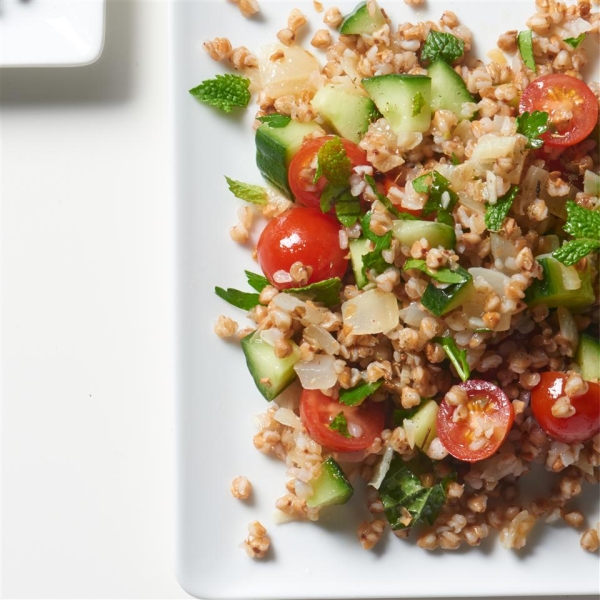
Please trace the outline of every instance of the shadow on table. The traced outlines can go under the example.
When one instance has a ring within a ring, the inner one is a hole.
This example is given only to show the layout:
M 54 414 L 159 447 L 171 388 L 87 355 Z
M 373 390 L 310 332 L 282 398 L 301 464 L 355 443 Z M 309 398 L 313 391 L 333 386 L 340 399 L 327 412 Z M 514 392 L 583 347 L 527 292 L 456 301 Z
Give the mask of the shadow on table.
M 122 103 L 131 98 L 134 90 L 133 44 L 135 39 L 134 30 L 136 26 L 136 3 L 128 1 L 109 1 L 106 8 L 106 29 L 104 49 L 98 61 L 90 65 L 79 67 L 41 68 L 10 68 L 0 69 L 0 100 L 4 106 L 17 105 L 39 105 L 68 104 Z

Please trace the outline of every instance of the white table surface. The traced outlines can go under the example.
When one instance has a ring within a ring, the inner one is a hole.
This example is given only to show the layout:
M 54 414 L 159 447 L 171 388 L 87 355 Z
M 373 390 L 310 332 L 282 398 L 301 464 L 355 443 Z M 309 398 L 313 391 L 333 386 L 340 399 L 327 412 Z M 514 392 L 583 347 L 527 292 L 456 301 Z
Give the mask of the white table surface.
M 0 70 L 0 142 L 2 357 L 2 563 L 0 569 L 3 598 L 187 598 L 173 576 L 174 518 L 174 459 L 171 342 L 172 202 L 168 180 L 167 58 L 167 12 L 165 2 L 108 2 L 105 52 L 95 65 L 72 69 Z

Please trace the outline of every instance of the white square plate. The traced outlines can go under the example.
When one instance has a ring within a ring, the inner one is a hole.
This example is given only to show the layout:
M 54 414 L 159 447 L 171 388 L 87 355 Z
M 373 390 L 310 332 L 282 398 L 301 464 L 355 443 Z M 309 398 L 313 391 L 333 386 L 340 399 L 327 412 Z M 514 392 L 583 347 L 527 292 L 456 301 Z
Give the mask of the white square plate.
M 0 67 L 78 66 L 92 63 L 101 56 L 104 40 L 105 18 L 105 0 L 1 0 L 0 5 Z
M 225 68 L 211 60 L 201 45 L 205 40 L 223 36 L 254 51 L 275 39 L 292 7 L 299 6 L 313 21 L 312 32 L 323 25 L 311 2 L 260 2 L 261 16 L 245 20 L 231 2 L 198 0 L 190 2 L 172 2 L 170 9 L 172 122 L 177 234 L 178 395 L 177 399 L 178 493 L 177 576 L 186 591 L 201 598 L 373 598 L 451 596 L 594 594 L 600 589 L 598 556 L 580 550 L 578 533 L 566 527 L 538 524 L 522 552 L 502 550 L 495 535 L 479 548 L 430 553 L 388 534 L 372 552 L 364 551 L 356 538 L 356 528 L 366 515 L 359 497 L 342 507 L 325 510 L 319 523 L 274 524 L 274 500 L 285 493 L 285 465 L 254 450 L 252 439 L 255 432 L 253 417 L 268 407 L 249 376 L 239 345 L 218 339 L 213 332 L 213 324 L 223 312 L 243 323 L 242 313 L 224 303 L 213 292 L 215 286 L 246 288 L 242 269 L 258 270 L 248 251 L 231 242 L 227 230 L 236 220 L 237 200 L 228 192 L 224 175 L 246 182 L 262 183 L 255 164 L 252 125 L 255 106 L 226 115 L 197 102 L 187 91 Z M 483 57 L 505 30 L 524 28 L 527 16 L 535 12 L 534 0 L 514 2 L 446 2 L 427 0 L 427 9 L 417 11 L 396 0 L 380 0 L 394 22 L 439 18 L 445 8 L 451 8 L 475 34 L 475 52 Z M 247 535 L 247 524 L 256 518 L 266 526 L 273 542 L 270 559 L 250 560 L 238 545 Z M 231 480 L 242 473 L 254 483 L 254 500 L 248 504 L 234 499 L 228 490 Z M 587 499 L 587 510 L 593 514 L 599 500 L 590 488 Z M 325 8 L 338 4 L 347 13 L 355 3 L 325 2 Z M 308 32 L 302 39 L 306 45 L 313 34 Z

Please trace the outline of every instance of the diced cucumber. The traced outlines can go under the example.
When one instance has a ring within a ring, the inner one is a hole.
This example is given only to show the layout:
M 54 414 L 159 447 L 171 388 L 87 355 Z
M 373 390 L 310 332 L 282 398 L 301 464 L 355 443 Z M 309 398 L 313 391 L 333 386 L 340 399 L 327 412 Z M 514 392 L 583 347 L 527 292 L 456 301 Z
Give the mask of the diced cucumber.
M 439 405 L 433 400 L 428 400 L 420 405 L 416 413 L 409 419 L 412 423 L 414 428 L 414 445 L 426 452 L 431 442 L 437 435 L 436 421 Z
M 356 283 L 358 288 L 361 289 L 369 282 L 363 271 L 363 256 L 371 251 L 368 239 L 360 238 L 349 241 L 349 248 L 352 268 L 355 276 Z
M 284 358 L 278 358 L 275 354 L 274 348 L 260 338 L 259 333 L 255 332 L 242 339 L 241 344 L 246 360 L 247 365 L 257 387 L 263 396 L 270 401 L 277 397 L 295 379 L 296 374 L 293 368 L 300 358 L 300 350 L 294 342 L 290 342 L 293 349 L 291 354 Z
M 454 229 L 450 226 L 446 224 L 437 222 L 416 220 L 394 220 L 392 227 L 393 236 L 403 244 L 410 248 L 415 242 L 424 238 L 429 242 L 430 247 L 436 247 L 441 246 L 448 249 L 454 249 L 456 242 L 456 237 Z
M 427 69 L 429 77 L 431 78 L 431 109 L 435 111 L 440 109 L 452 111 L 461 119 L 461 115 L 464 103 L 469 102 L 475 102 L 474 98 L 469 92 L 461 76 L 447 63 L 443 59 L 438 59 L 431 64 Z
M 369 14 L 369 10 L 366 1 L 358 4 L 352 12 L 346 16 L 341 26 L 340 33 L 345 35 L 350 34 L 372 34 L 380 29 L 386 22 L 382 12 L 377 4 L 373 2 L 374 10 L 373 15 Z
M 582 377 L 588 381 L 595 381 L 600 380 L 600 341 L 585 333 L 580 335 L 579 343 L 575 359 L 580 368 Z
M 428 130 L 431 122 L 431 79 L 423 75 L 410 75 L 388 74 L 363 79 L 362 83 L 377 107 L 389 123 L 392 130 L 397 134 L 408 132 L 424 132 Z
M 284 127 L 273 127 L 264 122 L 256 131 L 255 137 L 256 151 L 256 162 L 259 170 L 266 181 L 289 198 L 294 199 L 288 184 L 288 167 L 291 160 L 298 151 L 306 135 L 322 130 L 316 122 L 303 123 L 292 120 Z
M 465 276 L 465 282 L 450 285 L 444 288 L 436 287 L 433 283 L 429 283 L 421 299 L 421 304 L 434 315 L 439 317 L 461 306 L 469 297 L 473 290 L 472 276 L 465 270 L 460 267 L 455 271 Z
M 312 482 L 313 495 L 308 498 L 306 502 L 309 507 L 314 508 L 320 508 L 331 505 L 338 504 L 343 504 L 347 502 L 353 494 L 354 490 L 341 468 L 333 458 L 330 457 L 324 461 L 320 475 Z
M 587 169 L 584 174 L 584 192 L 593 196 L 600 196 L 600 175 L 597 174 Z
M 573 311 L 580 310 L 589 306 L 594 303 L 594 294 L 589 266 L 582 272 L 576 270 L 574 266 L 567 267 L 550 255 L 543 255 L 536 258 L 543 271 L 543 280 L 535 279 L 526 292 L 525 300 L 531 308 L 544 303 L 550 308 L 556 308 L 563 306 Z M 573 282 L 577 283 L 577 277 L 580 281 L 578 289 L 573 289 Z M 571 285 L 566 285 L 567 281 Z
M 329 126 L 339 135 L 355 143 L 359 143 L 371 123 L 378 113 L 374 103 L 370 98 L 357 94 L 334 85 L 326 85 L 317 92 L 311 101 L 312 105 Z

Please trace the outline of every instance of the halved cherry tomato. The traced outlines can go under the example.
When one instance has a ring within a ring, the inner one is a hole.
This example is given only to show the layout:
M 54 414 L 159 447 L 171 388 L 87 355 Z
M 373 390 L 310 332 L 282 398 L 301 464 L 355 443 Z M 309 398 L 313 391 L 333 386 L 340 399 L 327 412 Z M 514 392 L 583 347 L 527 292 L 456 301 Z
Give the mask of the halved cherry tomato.
M 531 405 L 532 411 L 541 428 L 551 437 L 561 442 L 568 443 L 584 442 L 590 439 L 600 431 L 600 384 L 588 381 L 588 391 L 584 394 L 570 398 L 571 405 L 575 408 L 575 414 L 566 418 L 558 418 L 552 415 L 552 407 L 557 399 L 565 395 L 564 390 L 568 375 L 558 372 L 543 372 L 539 384 L 531 392 Z
M 549 114 L 550 129 L 540 137 L 548 146 L 559 147 L 565 147 L 574 145 L 585 139 L 593 130 L 598 120 L 598 101 L 591 89 L 582 81 L 574 77 L 563 74 L 550 74 L 538 78 L 529 84 L 522 94 L 519 105 L 519 112 L 543 111 Z
M 317 182 L 313 183 L 316 167 L 315 157 L 322 146 L 329 140 L 334 139 L 333 134 L 305 141 L 290 163 L 288 171 L 288 182 L 296 201 L 303 205 L 315 208 L 320 208 L 320 200 L 321 194 L 327 182 L 323 176 Z M 352 166 L 369 165 L 365 152 L 355 144 L 345 139 L 340 139 Z
M 389 178 L 385 178 L 383 181 L 383 194 L 389 197 L 390 190 L 404 191 L 404 188 L 403 188 Z M 391 197 L 390 200 L 396 207 L 400 212 L 410 214 L 416 217 L 422 217 L 422 210 L 418 209 L 409 209 L 395 203 Z
M 514 420 L 514 412 L 512 404 L 504 392 L 491 382 L 480 380 L 470 380 L 459 385 L 467 393 L 466 414 L 464 418 L 453 419 L 454 414 L 458 407 L 448 404 L 445 398 L 440 405 L 437 418 L 437 430 L 439 439 L 451 455 L 466 462 L 474 462 L 487 458 L 496 452 L 506 437 Z
M 289 273 L 293 264 L 299 262 L 313 270 L 308 280 L 307 284 L 315 283 L 330 278 L 337 277 L 342 278 L 345 273 L 348 262 L 345 251 L 340 248 L 339 239 L 340 226 L 336 219 L 316 209 L 304 207 L 296 207 L 269 221 L 261 234 L 257 246 L 258 261 L 265 275 L 272 285 L 279 289 L 301 287 L 294 281 L 285 282 L 285 273 Z M 276 272 L 282 272 L 283 277 L 275 277 Z
M 375 439 L 383 431 L 385 423 L 385 413 L 383 404 L 365 401 L 360 405 L 351 407 L 341 403 L 325 395 L 319 390 L 303 390 L 300 401 L 300 417 L 310 436 L 318 443 L 336 452 L 351 452 L 363 450 L 369 447 Z M 348 425 L 348 429 L 352 437 L 348 438 L 336 430 L 328 428 L 330 424 L 341 411 L 344 415 Z

